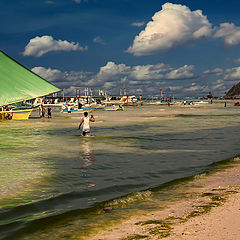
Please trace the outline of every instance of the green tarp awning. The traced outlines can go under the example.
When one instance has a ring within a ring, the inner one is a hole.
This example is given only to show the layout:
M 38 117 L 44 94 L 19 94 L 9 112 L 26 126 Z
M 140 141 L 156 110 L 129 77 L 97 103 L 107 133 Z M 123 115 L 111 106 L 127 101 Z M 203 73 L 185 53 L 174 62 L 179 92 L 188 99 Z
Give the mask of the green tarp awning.
M 62 90 L 52 84 L 31 71 L 26 68 L 11 58 L 1 51 L 0 52 L 0 106 L 6 105 L 43 96 L 60 91 Z

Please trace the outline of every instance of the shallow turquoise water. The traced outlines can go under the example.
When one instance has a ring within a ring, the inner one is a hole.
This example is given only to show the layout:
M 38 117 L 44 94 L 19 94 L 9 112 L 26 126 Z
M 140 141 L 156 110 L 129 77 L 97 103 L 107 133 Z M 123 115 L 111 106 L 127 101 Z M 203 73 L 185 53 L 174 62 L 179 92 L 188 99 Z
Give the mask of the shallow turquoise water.
M 42 120 L 37 118 L 37 113 L 33 113 L 32 118 L 27 121 L 0 121 L 0 135 L 1 139 L 0 150 L 0 198 L 1 202 L 0 211 L 0 239 L 45 239 L 70 238 L 75 235 L 84 237 L 92 227 L 98 224 L 106 224 L 106 219 L 116 220 L 141 205 L 142 210 L 153 207 L 143 202 L 151 202 L 152 196 L 157 189 L 168 182 L 197 174 L 207 170 L 210 164 L 240 155 L 240 109 L 232 106 L 224 108 L 222 103 L 204 106 L 175 106 L 167 107 L 153 106 L 131 107 L 127 108 L 122 112 L 109 112 L 103 111 L 93 112 L 97 121 L 91 125 L 92 137 L 83 138 L 77 129 L 81 114 L 65 114 L 57 112 L 53 112 L 53 118 Z M 109 206 L 117 210 L 112 216 L 102 214 L 102 208 Z M 158 199 L 169 200 L 174 197 L 173 190 L 170 195 L 166 192 L 158 194 Z

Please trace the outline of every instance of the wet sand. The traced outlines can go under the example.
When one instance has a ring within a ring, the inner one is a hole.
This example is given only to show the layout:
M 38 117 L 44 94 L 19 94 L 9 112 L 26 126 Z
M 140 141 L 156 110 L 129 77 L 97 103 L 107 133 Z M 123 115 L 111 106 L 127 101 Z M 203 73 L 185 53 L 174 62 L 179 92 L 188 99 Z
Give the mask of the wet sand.
M 90 238 L 94 240 L 108 240 L 119 239 L 123 240 L 138 239 L 160 239 L 173 240 L 184 239 L 189 240 L 191 239 L 218 240 L 222 239 L 227 240 L 234 240 L 239 238 L 240 232 L 240 222 L 239 218 L 240 212 L 240 166 L 236 165 L 224 170 L 218 171 L 207 176 L 202 176 L 195 180 L 199 187 L 191 190 L 197 193 L 194 197 L 185 198 L 173 204 L 164 210 L 152 212 L 149 212 L 143 216 L 134 217 L 104 231 L 100 232 L 96 235 Z

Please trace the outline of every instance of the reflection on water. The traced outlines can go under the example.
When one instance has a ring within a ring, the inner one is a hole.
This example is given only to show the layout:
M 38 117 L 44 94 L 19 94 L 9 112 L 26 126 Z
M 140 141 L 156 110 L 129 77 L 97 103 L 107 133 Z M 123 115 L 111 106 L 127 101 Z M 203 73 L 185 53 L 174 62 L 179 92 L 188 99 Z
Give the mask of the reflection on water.
M 88 137 L 84 137 L 87 139 L 83 139 L 83 141 L 81 143 L 81 149 L 82 151 L 80 153 L 80 158 L 83 162 L 82 165 L 82 167 L 88 167 L 92 165 L 96 160 L 92 152 L 91 145 L 90 147 L 91 142 L 88 139 Z
M 129 208 L 133 205 L 152 197 L 151 189 L 172 180 L 196 174 L 206 169 L 211 163 L 239 155 L 240 117 L 239 110 L 233 107 L 225 108 L 221 105 L 214 104 L 201 107 L 193 107 L 189 108 L 180 106 L 162 107 L 157 106 L 129 108 L 119 112 L 100 111 L 95 113 L 96 122 L 91 124 L 91 131 L 93 135 L 87 138 L 81 136 L 77 128 L 82 116 L 78 114 L 64 115 L 55 111 L 52 119 L 40 119 L 34 118 L 27 121 L 0 121 L 0 199 L 1 203 L 0 212 L 0 236 L 18 236 L 17 229 L 22 229 L 23 239 L 56 239 L 61 238 L 66 226 L 77 236 L 83 234 L 89 230 L 96 220 L 93 216 L 98 216 L 99 221 L 104 221 L 107 215 L 100 214 L 104 205 L 116 208 Z M 24 232 L 34 232 L 36 224 L 42 226 L 44 233 L 37 232 L 35 237 Z M 171 197 L 166 190 L 164 196 L 158 197 L 167 199 Z M 41 224 L 33 222 L 41 218 Z M 76 225 L 70 225 L 74 219 Z M 9 227 L 12 223 L 16 227 Z

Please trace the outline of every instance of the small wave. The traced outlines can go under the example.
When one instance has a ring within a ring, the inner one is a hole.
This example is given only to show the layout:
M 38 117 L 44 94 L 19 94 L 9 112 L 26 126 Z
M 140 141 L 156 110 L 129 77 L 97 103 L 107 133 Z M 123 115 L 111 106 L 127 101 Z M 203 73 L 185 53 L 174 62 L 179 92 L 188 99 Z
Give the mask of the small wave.
M 240 156 L 234 156 L 236 157 L 230 158 L 216 162 L 212 163 L 209 165 L 208 166 L 208 167 L 210 171 L 216 169 L 214 170 L 221 168 L 225 167 L 225 166 L 227 167 L 228 165 L 235 164 L 239 164 L 240 162 Z
M 135 184 L 124 184 L 126 185 L 111 186 L 104 188 L 91 190 L 87 190 L 79 192 L 75 191 L 54 196 L 39 201 L 28 203 L 13 207 L 9 208 L 10 207 L 1 209 L 0 214 L 0 228 L 8 224 L 12 224 L 20 219 L 24 222 L 31 221 L 55 215 L 61 214 L 65 212 L 78 210 L 76 211 L 86 210 L 86 207 L 83 203 L 86 199 L 93 198 L 104 195 L 107 196 L 115 192 L 119 193 L 129 191 L 132 189 L 136 189 L 140 187 L 144 187 L 143 185 Z M 132 193 L 132 200 L 127 200 L 124 202 L 132 203 L 134 198 L 139 200 L 143 198 L 144 194 Z M 66 209 L 67 208 L 63 206 L 68 206 L 70 202 L 72 205 L 75 200 L 76 206 Z M 100 203 L 99 207 L 97 203 L 96 208 L 102 208 Z M 80 204 L 82 208 L 75 209 Z
M 105 206 L 103 207 L 110 207 L 114 209 L 115 208 L 123 208 L 129 206 L 129 205 L 137 202 L 140 201 L 146 200 L 146 199 L 151 197 L 152 193 L 150 190 L 146 190 L 148 191 L 136 192 L 132 193 L 126 196 L 121 197 L 117 199 L 112 200 L 103 205 Z
M 194 178 L 195 180 L 200 179 L 206 177 L 207 174 L 205 173 L 200 173 L 202 174 L 198 174 L 194 176 Z

